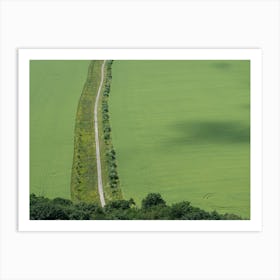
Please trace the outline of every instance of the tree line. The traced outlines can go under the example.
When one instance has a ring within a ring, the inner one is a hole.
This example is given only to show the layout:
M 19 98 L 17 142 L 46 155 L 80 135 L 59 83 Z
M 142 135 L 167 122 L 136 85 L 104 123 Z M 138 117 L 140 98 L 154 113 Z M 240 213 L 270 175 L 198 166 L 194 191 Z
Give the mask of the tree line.
M 102 125 L 103 131 L 102 135 L 104 142 L 106 162 L 107 164 L 105 168 L 107 169 L 109 185 L 112 190 L 113 195 L 119 191 L 119 178 L 117 170 L 116 153 L 112 144 L 111 131 L 109 111 L 109 106 L 108 102 L 109 98 L 112 79 L 112 68 L 113 60 L 106 60 L 106 71 L 105 84 L 103 93 L 102 98 Z
M 190 202 L 184 201 L 168 205 L 159 193 L 149 193 L 142 201 L 141 206 L 138 207 L 135 203 L 133 199 L 125 200 L 113 200 L 108 202 L 105 207 L 102 207 L 96 203 L 91 203 L 79 202 L 75 203 L 70 200 L 62 198 L 57 198 L 51 199 L 33 194 L 30 195 L 30 219 L 33 220 L 241 220 L 242 218 L 234 214 L 221 214 L 216 211 L 212 211 L 208 212 L 197 207 L 192 206 Z

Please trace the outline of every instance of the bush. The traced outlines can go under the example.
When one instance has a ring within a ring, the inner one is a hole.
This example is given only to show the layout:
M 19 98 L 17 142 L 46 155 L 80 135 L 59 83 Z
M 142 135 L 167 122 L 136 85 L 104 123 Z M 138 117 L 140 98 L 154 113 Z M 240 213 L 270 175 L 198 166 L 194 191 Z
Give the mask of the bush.
M 190 210 L 190 203 L 185 201 L 182 202 L 174 204 L 171 206 L 171 210 L 170 214 L 172 218 L 176 220 L 176 219 L 180 219 L 184 218 L 184 217 Z
M 166 202 L 164 201 L 159 193 L 151 193 L 147 195 L 147 197 L 142 200 L 142 208 L 144 209 L 148 209 L 155 206 L 165 206 L 166 204 Z

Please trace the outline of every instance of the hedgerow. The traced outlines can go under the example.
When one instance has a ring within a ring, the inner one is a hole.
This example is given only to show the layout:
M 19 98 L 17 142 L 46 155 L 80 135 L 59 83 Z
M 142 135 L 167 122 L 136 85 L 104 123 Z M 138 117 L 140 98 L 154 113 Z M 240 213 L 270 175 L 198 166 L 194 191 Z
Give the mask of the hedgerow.
M 116 153 L 113 146 L 111 134 L 110 118 L 108 100 L 110 95 L 110 91 L 112 78 L 112 67 L 113 61 L 109 59 L 106 63 L 106 73 L 104 89 L 102 97 L 102 108 L 101 106 L 102 114 L 102 136 L 104 141 L 106 162 L 106 167 L 108 176 L 108 180 L 110 188 L 112 189 L 112 193 L 120 192 L 120 183 L 117 168 Z

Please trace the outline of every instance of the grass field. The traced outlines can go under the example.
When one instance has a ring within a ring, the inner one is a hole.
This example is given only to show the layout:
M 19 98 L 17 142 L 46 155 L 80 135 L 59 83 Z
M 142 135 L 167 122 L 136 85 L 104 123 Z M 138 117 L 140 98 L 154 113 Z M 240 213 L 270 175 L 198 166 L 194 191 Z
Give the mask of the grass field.
M 74 143 L 74 132 L 75 120 L 78 102 L 87 76 L 89 61 L 31 61 L 30 64 L 30 160 L 30 191 L 38 195 L 43 195 L 50 198 L 57 197 L 70 198 L 70 185 Z
M 237 214 L 246 218 L 250 218 L 250 132 L 250 65 L 248 61 L 114 61 L 112 72 L 112 85 L 109 103 L 113 143 L 117 154 L 118 168 L 122 191 L 124 198 L 134 198 L 138 204 L 148 192 L 159 192 L 168 203 L 188 200 L 195 206 L 208 210 L 216 210 L 222 213 L 229 212 Z

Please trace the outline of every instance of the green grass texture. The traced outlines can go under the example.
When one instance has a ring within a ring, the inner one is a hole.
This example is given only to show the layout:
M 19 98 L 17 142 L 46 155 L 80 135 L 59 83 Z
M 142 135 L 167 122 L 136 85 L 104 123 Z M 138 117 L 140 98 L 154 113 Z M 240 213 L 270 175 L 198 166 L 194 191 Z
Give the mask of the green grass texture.
M 79 102 L 76 116 L 75 133 L 74 151 L 72 171 L 71 182 L 71 196 L 73 201 L 77 202 L 79 201 L 100 203 L 100 200 L 98 192 L 97 179 L 96 154 L 94 123 L 94 107 L 97 93 L 101 78 L 101 68 L 103 61 L 99 60 L 91 61 L 89 68 L 87 77 Z
M 52 198 L 57 197 L 70 198 L 70 185 L 72 164 L 74 145 L 74 132 L 75 120 L 78 102 L 84 86 L 87 76 L 89 61 L 46 60 L 32 60 L 30 63 L 30 192 Z
M 190 201 L 193 205 L 208 210 L 216 210 L 222 213 L 228 212 L 240 215 L 244 218 L 250 218 L 250 61 L 217 61 L 213 60 L 165 61 L 130 61 L 121 60 L 113 62 L 112 75 L 112 84 L 109 102 L 113 143 L 116 151 L 121 187 L 125 199 L 132 197 L 139 203 L 144 196 L 151 192 L 159 192 L 168 203 L 178 202 L 184 200 Z

